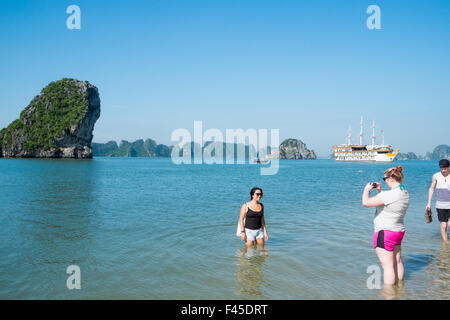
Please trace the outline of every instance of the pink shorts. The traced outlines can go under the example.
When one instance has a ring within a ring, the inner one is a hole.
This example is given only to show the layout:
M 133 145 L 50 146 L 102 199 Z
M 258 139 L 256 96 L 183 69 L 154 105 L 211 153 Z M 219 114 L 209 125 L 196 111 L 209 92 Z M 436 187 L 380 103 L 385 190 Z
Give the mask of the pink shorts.
M 405 232 L 401 232 L 386 230 L 381 230 L 378 232 L 374 233 L 373 239 L 373 243 L 374 247 L 375 248 L 379 247 L 389 251 L 393 251 L 395 245 L 401 245 L 402 240 L 404 236 Z

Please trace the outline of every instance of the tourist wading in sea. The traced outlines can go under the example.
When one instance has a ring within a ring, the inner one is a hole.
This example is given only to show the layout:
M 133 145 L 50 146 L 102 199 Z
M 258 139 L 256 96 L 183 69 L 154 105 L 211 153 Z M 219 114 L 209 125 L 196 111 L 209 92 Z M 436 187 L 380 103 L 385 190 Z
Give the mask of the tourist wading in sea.
M 402 183 L 404 178 L 402 166 L 398 166 L 395 168 L 391 168 L 385 171 L 383 179 L 390 189 L 389 191 L 382 191 L 380 183 L 376 182 L 367 184 L 364 189 L 362 199 L 362 205 L 366 207 L 376 207 L 374 223 L 375 232 L 373 238 L 373 245 L 384 271 L 384 285 L 393 285 L 399 280 L 404 280 L 404 268 L 401 257 L 401 245 L 405 232 L 404 217 L 409 206 L 409 194 Z M 370 190 L 375 189 L 379 192 L 376 196 L 369 197 Z
M 450 163 L 448 159 L 443 159 L 439 161 L 440 172 L 435 173 L 432 178 L 432 182 L 428 194 L 428 202 L 426 206 L 427 211 L 431 210 L 431 203 L 435 188 L 437 192 L 436 210 L 440 224 L 442 238 L 444 241 L 448 241 L 448 231 L 450 215 L 450 176 L 449 169 Z
M 264 206 L 260 201 L 263 195 L 262 189 L 255 187 L 251 189 L 250 194 L 251 201 L 243 204 L 241 208 L 240 215 L 239 223 L 241 232 L 241 239 L 246 242 L 246 246 L 253 246 L 256 240 L 257 246 L 264 245 L 264 241 L 268 241 L 268 235 L 265 223 L 264 216 Z

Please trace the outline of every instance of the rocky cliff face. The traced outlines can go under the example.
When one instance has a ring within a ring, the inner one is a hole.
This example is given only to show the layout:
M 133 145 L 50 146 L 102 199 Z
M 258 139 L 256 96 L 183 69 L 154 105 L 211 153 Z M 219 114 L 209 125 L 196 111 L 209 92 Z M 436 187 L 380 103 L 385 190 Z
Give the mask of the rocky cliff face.
M 412 152 L 407 152 L 409 153 L 401 153 L 397 154 L 396 158 L 394 159 L 399 160 L 418 160 L 418 158 L 416 154 Z
M 100 115 L 100 101 L 98 89 L 87 81 L 83 82 L 73 79 L 64 79 L 51 83 L 41 91 L 21 113 L 19 119 L 14 121 L 6 128 L 0 131 L 0 156 L 15 158 L 27 157 L 46 158 L 92 158 L 93 152 L 91 144 L 93 137 L 94 126 Z
M 279 159 L 316 159 L 317 157 L 313 150 L 307 149 L 305 144 L 301 140 L 293 139 L 286 139 L 280 144 L 279 149 Z
M 445 158 L 450 160 L 450 146 L 446 145 L 440 145 L 434 148 L 433 152 L 426 152 L 425 156 L 419 155 L 418 157 L 415 153 L 411 152 L 410 152 L 406 154 L 402 153 L 400 153 L 396 156 L 396 160 L 432 160 L 437 161 L 441 159 L 445 159 Z
M 119 147 L 115 141 L 110 141 L 107 143 L 93 143 L 93 148 L 94 156 L 121 157 L 170 157 L 171 153 L 171 147 L 161 144 L 157 144 L 155 140 L 149 139 L 144 140 L 140 139 L 133 142 L 129 142 L 125 140 L 121 141 Z
M 110 141 L 106 143 L 92 143 L 93 151 L 93 156 L 110 156 L 114 151 L 118 149 L 118 144 L 114 141 Z
M 438 145 L 433 151 L 430 158 L 433 160 L 448 159 L 450 159 L 450 146 L 446 145 Z

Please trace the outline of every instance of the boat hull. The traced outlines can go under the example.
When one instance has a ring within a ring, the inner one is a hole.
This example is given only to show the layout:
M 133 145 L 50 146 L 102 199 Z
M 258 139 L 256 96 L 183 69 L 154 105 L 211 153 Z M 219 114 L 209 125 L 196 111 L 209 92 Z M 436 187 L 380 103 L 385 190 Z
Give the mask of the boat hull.
M 335 148 L 334 156 L 336 161 L 345 162 L 380 162 L 389 163 L 394 161 L 400 149 L 398 149 L 394 152 L 384 152 L 380 153 L 376 150 L 364 150 L 355 152 L 349 151 L 343 151 L 343 149 Z

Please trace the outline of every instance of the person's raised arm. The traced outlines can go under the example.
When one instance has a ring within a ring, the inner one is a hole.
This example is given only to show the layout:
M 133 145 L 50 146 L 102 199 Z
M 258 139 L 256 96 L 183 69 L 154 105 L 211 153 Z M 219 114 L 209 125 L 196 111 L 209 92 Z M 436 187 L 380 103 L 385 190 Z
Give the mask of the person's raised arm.
M 370 190 L 374 189 L 373 188 L 373 184 L 372 183 L 368 183 L 365 187 L 363 192 L 362 199 L 362 205 L 365 207 L 375 207 L 379 206 L 384 205 L 384 204 L 383 200 L 378 196 L 380 195 L 376 195 L 370 198 L 369 196 Z

